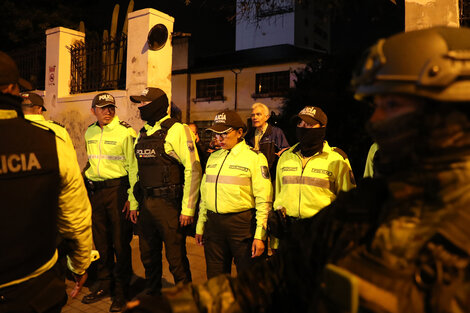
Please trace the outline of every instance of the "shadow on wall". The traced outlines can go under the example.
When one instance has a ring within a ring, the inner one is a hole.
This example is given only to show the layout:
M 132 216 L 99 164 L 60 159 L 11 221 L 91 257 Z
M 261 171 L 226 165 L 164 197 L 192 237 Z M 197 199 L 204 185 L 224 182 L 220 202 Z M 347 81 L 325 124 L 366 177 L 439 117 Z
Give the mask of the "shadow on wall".
M 76 109 L 66 109 L 56 116 L 54 119 L 66 126 L 66 128 L 69 133 L 72 140 L 77 153 L 77 159 L 81 169 L 83 169 L 87 161 L 87 157 L 84 137 L 86 130 L 90 124 L 94 123 L 96 120 L 91 113 L 86 115 Z

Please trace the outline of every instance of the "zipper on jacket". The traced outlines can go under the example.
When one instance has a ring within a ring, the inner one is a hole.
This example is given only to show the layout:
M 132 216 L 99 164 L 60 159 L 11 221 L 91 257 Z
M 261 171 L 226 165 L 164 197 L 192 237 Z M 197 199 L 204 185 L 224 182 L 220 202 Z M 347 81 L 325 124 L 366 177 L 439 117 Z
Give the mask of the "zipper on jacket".
M 103 128 L 101 128 L 101 132 L 100 139 L 98 144 L 99 152 L 98 158 L 97 171 L 98 176 L 101 177 L 99 171 L 99 167 L 101 159 L 101 144 L 103 133 Z
M 232 150 L 229 150 L 225 157 L 223 161 L 216 177 L 215 186 L 215 207 L 216 213 L 218 213 L 217 204 L 217 185 L 219 176 L 222 168 L 226 159 L 231 151 Z
M 301 208 L 300 203 L 301 205 L 301 192 L 302 184 L 301 184 L 303 176 L 304 170 L 307 166 L 308 162 L 313 158 L 310 157 L 305 164 L 305 166 L 302 166 L 302 169 L 299 184 L 299 202 L 298 206 L 299 218 L 301 218 L 301 211 L 300 213 Z M 301 165 L 303 165 L 302 158 L 298 155 L 296 153 L 296 155 L 300 160 Z

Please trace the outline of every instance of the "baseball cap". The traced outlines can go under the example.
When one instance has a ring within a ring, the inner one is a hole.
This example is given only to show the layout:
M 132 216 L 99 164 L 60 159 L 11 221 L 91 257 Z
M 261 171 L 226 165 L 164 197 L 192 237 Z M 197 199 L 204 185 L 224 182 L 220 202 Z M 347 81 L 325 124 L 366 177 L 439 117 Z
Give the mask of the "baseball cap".
M 115 99 L 111 94 L 107 93 L 100 93 L 95 96 L 92 102 L 92 108 L 96 107 L 101 108 L 107 106 L 112 106 L 116 107 L 115 103 Z
M 44 101 L 42 97 L 35 93 L 30 92 L 26 92 L 20 94 L 23 99 L 23 101 L 22 105 L 26 106 L 30 106 L 30 107 L 34 106 L 38 106 L 42 107 L 43 111 L 47 111 L 47 110 L 44 105 Z
M 243 130 L 246 130 L 246 126 L 240 117 L 235 111 L 230 110 L 226 110 L 221 112 L 217 113 L 214 119 L 214 125 L 208 128 L 208 130 L 218 133 L 223 133 L 232 128 L 235 129 L 243 128 Z
M 31 83 L 20 77 L 18 68 L 16 64 L 12 58 L 4 52 L 0 51 L 0 85 L 5 85 L 18 83 L 22 87 L 27 90 L 33 89 Z
M 299 112 L 298 117 L 299 117 L 307 123 L 312 125 L 313 124 L 320 123 L 321 126 L 324 127 L 327 125 L 327 117 L 326 115 L 321 108 L 313 106 L 306 106 Z
M 163 101 L 165 98 L 167 103 L 168 103 L 168 99 L 166 94 L 163 90 L 159 89 L 161 88 L 147 87 L 142 92 L 140 96 L 130 96 L 130 100 L 133 102 L 138 103 L 144 101 L 153 101 L 159 98 L 164 97 Z

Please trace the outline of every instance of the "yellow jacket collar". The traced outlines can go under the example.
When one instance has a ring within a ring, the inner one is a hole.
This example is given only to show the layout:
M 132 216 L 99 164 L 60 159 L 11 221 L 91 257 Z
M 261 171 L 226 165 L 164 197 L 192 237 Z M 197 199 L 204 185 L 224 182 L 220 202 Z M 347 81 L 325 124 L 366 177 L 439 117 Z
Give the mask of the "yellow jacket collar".
M 45 121 L 45 119 L 43 115 L 39 114 L 25 114 L 25 118 L 32 121 Z
M 115 115 L 112 121 L 108 124 L 103 127 L 103 130 L 106 129 L 112 130 L 113 129 L 117 126 L 118 126 L 120 121 L 117 115 Z M 99 127 L 99 123 L 97 121 L 96 125 Z
M 247 145 L 244 139 L 242 141 L 238 143 L 231 149 L 231 153 L 235 155 L 236 155 L 240 153 L 240 151 L 245 150 L 245 149 Z
M 11 119 L 16 118 L 18 117 L 18 113 L 14 110 L 0 110 L 0 119 Z

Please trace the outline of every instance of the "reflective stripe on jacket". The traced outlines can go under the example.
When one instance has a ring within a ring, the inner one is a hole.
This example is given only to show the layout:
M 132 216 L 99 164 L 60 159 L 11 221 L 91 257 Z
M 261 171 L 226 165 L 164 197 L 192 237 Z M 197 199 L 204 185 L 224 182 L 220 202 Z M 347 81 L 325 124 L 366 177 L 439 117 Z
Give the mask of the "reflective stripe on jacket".
M 131 172 L 137 169 L 137 162 L 134 152 L 134 142 L 137 134 L 133 128 L 124 126 L 120 123 L 119 119 L 116 115 L 113 120 L 102 128 L 96 123 L 89 126 L 85 134 L 86 147 L 88 157 L 89 167 L 85 172 L 85 176 L 92 181 L 101 181 L 118 178 L 125 176 L 129 176 L 129 182 L 130 186 L 134 186 L 137 175 Z M 128 198 L 131 210 L 136 210 L 138 205 L 131 188 L 128 189 Z
M 272 188 L 267 161 L 265 156 L 252 150 L 243 140 L 230 150 L 222 149 L 212 153 L 209 158 L 206 167 L 206 171 L 201 184 L 201 199 L 199 217 L 196 230 L 196 234 L 203 234 L 204 230 L 204 224 L 207 219 L 206 215 L 208 210 L 218 213 L 229 213 L 242 212 L 254 208 L 256 209 L 256 218 L 257 222 L 256 226 L 255 239 L 265 239 L 267 217 L 272 204 Z
M 289 149 L 282 154 L 277 167 L 276 184 L 276 198 L 274 204 L 274 209 L 284 207 L 288 216 L 299 218 L 307 218 L 315 215 L 318 211 L 331 203 L 336 197 L 340 191 L 348 191 L 356 186 L 349 161 L 329 146 L 325 140 L 322 153 L 318 153 L 308 160 L 304 168 L 302 168 L 302 161 L 299 153 L 296 148 L 298 144 Z

